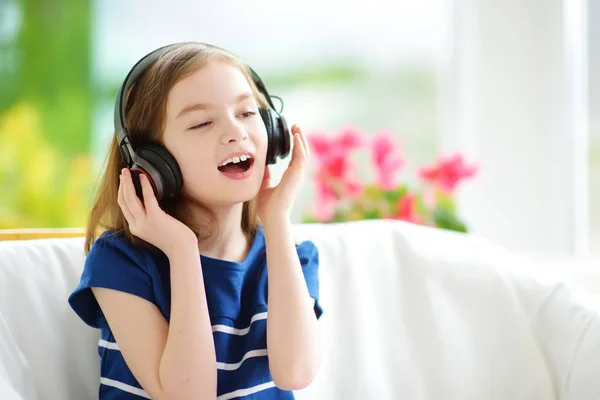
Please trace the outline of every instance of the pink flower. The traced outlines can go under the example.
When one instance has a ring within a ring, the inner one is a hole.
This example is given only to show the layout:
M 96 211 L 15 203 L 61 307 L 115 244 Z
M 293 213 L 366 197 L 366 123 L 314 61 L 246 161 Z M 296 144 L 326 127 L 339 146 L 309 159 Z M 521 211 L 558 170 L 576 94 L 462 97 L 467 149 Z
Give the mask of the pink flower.
M 337 135 L 332 135 L 321 132 L 317 132 L 306 135 L 307 139 L 312 150 L 313 150 L 320 165 L 325 165 L 342 159 L 346 159 L 350 152 L 365 145 L 366 141 L 365 135 L 361 132 L 353 128 L 345 128 Z
M 311 149 L 316 153 L 317 157 L 321 155 L 329 152 L 330 144 L 330 140 L 325 133 L 315 132 L 309 135 L 306 135 L 307 140 Z
M 429 208 L 435 208 L 437 201 L 436 195 L 435 188 L 431 187 L 425 187 L 422 194 L 422 198 L 425 206 Z
M 328 180 L 326 175 L 317 175 L 315 179 L 317 194 L 317 200 L 315 203 L 313 210 L 314 217 L 318 220 L 322 222 L 329 220 L 333 217 L 338 202 L 342 196 L 338 191 L 343 191 L 343 194 L 352 198 L 357 198 L 361 196 L 363 192 L 363 185 L 359 182 L 349 180 L 341 181 L 335 180 L 332 182 Z
M 315 175 L 315 181 L 317 189 L 317 200 L 314 212 L 316 218 L 322 221 L 329 219 L 333 215 L 337 201 L 344 196 L 355 198 L 362 194 L 362 184 L 351 178 L 351 168 L 350 153 L 355 149 L 364 145 L 366 137 L 358 130 L 348 127 L 335 136 L 321 133 L 315 133 L 307 135 L 307 139 L 316 156 L 317 168 Z
M 376 167 L 376 177 L 378 186 L 383 189 L 392 189 L 397 185 L 396 178 L 396 174 L 405 164 L 405 159 L 401 156 L 392 136 L 389 132 L 382 132 L 373 136 L 371 143 L 371 152 L 372 160 Z
M 421 168 L 419 172 L 421 179 L 434 183 L 443 190 L 450 193 L 454 191 L 460 181 L 460 180 L 474 176 L 477 171 L 477 167 L 473 165 L 467 165 L 464 160 L 462 155 L 457 154 L 447 157 L 438 157 L 437 163 L 432 166 Z
M 322 172 L 324 172 L 329 176 L 333 178 L 341 179 L 347 175 L 350 169 L 350 165 L 347 154 L 329 154 L 323 158 L 321 165 Z
M 397 204 L 396 215 L 391 218 L 393 219 L 402 220 L 414 223 L 420 223 L 421 219 L 417 211 L 416 196 L 410 193 L 406 193 L 405 195 L 401 197 Z
M 347 191 L 351 198 L 357 198 L 361 196 L 364 192 L 364 188 L 363 184 L 359 182 L 354 180 L 346 179 L 344 182 L 344 186 L 346 187 Z
M 317 196 L 318 200 L 314 204 L 313 212 L 314 216 L 318 221 L 323 222 L 330 220 L 334 214 L 337 201 L 337 196 L 335 192 L 331 190 L 324 180 L 318 178 L 316 179 L 317 187 Z
M 345 151 L 356 149 L 362 147 L 367 144 L 367 139 L 365 135 L 361 132 L 354 128 L 349 127 L 342 130 L 337 139 L 337 144 Z
M 318 201 L 313 208 L 313 215 L 316 220 L 320 222 L 326 222 L 331 220 L 335 212 L 336 205 L 336 201 Z

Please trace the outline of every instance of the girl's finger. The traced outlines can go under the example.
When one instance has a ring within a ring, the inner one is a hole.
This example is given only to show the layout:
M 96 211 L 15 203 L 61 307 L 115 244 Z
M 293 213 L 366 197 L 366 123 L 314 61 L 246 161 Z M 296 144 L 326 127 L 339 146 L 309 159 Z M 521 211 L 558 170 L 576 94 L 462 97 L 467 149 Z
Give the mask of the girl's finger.
M 295 164 L 294 168 L 303 168 L 307 157 L 306 154 L 304 143 L 302 138 L 302 134 L 303 133 L 299 132 L 294 135 L 295 137 L 295 145 L 294 143 L 295 148 L 295 150 L 297 146 L 298 155 L 297 155 Z
M 298 133 L 294 135 L 294 148 L 292 160 L 289 165 L 282 178 L 282 184 L 284 181 L 286 185 L 291 182 L 292 186 L 297 186 L 303 178 L 305 161 L 305 155 L 303 147 L 300 136 Z
M 140 176 L 140 181 L 142 189 L 143 202 L 148 213 L 153 212 L 160 210 L 160 207 L 157 200 L 153 190 L 152 186 L 147 177 L 143 173 Z
M 301 136 L 304 147 L 306 158 L 309 158 L 310 156 L 310 147 L 305 134 L 301 131 L 300 132 Z
M 294 124 L 293 124 L 291 128 L 291 131 L 292 135 L 293 135 L 300 132 L 300 129 L 298 125 Z
M 124 184 L 122 180 L 123 176 L 121 172 L 118 192 L 118 197 L 117 201 L 122 211 L 125 218 L 129 224 L 135 223 L 135 219 L 131 213 L 127 205 L 124 197 L 123 188 Z
M 132 179 L 131 172 L 127 169 L 125 169 L 123 178 L 124 188 L 123 187 L 125 201 L 131 213 L 136 220 L 140 220 L 144 218 L 146 214 L 143 206 L 135 191 L 135 188 Z
M 301 157 L 300 148 L 302 146 L 299 142 L 298 134 L 294 132 L 293 137 L 293 144 L 292 157 L 290 163 L 289 162 L 288 168 L 295 168 L 299 158 Z

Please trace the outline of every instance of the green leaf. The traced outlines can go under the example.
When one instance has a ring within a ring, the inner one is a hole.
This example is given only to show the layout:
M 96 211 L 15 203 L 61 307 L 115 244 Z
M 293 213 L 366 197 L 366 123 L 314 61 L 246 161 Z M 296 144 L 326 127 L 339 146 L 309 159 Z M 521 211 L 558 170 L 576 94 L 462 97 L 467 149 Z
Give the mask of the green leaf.
M 435 225 L 439 228 L 461 232 L 467 233 L 467 229 L 464 223 L 458 219 L 454 213 L 442 208 L 437 208 L 433 214 L 433 218 Z
M 436 200 L 437 206 L 438 207 L 447 211 L 451 213 L 455 213 L 456 211 L 453 198 L 451 195 L 441 192 L 437 192 L 436 196 Z
M 408 192 L 408 187 L 405 185 L 403 185 L 393 190 L 383 191 L 382 193 L 383 197 L 390 203 L 394 205 Z
M 382 214 L 380 210 L 378 209 L 369 209 L 364 211 L 364 219 L 380 219 L 382 218 Z
M 380 197 L 381 195 L 381 190 L 375 186 L 373 185 L 365 185 L 364 188 L 364 197 L 368 199 L 376 199 Z
M 319 223 L 322 221 L 319 221 L 313 216 L 309 214 L 305 214 L 301 219 L 301 222 L 304 223 Z
M 343 222 L 348 220 L 348 214 L 345 210 L 338 208 L 335 212 L 333 218 L 332 217 L 332 222 Z

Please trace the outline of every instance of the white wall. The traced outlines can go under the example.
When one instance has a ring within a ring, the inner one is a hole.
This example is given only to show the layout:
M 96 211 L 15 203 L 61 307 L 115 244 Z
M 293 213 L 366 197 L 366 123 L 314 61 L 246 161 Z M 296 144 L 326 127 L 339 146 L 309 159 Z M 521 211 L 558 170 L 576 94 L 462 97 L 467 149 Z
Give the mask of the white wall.
M 583 231 L 588 217 L 581 212 L 582 198 L 574 196 L 574 190 L 579 196 L 583 189 L 576 161 L 581 162 L 581 142 L 576 139 L 585 129 L 580 120 L 582 109 L 581 87 L 584 71 L 577 71 L 580 52 L 571 45 L 578 39 L 573 37 L 572 22 L 578 15 L 564 8 L 561 0 L 456 0 L 454 10 L 453 57 L 450 61 L 447 76 L 446 98 L 455 101 L 443 116 L 445 128 L 440 137 L 442 150 L 459 149 L 481 164 L 481 174 L 461 191 L 460 208 L 466 217 L 473 233 L 484 236 L 512 249 L 532 252 L 585 253 L 586 245 Z M 573 80 L 573 74 L 579 74 L 579 80 Z

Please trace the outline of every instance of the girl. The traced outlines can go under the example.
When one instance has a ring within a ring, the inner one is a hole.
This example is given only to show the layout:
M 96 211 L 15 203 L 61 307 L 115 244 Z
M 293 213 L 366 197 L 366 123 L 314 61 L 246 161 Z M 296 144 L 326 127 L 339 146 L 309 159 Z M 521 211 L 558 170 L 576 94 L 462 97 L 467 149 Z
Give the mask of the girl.
M 88 221 L 85 264 L 79 284 L 69 298 L 70 306 L 85 323 L 100 330 L 100 399 L 293 399 L 292 391 L 307 386 L 313 379 L 322 361 L 317 321 L 322 312 L 318 299 L 318 250 L 310 240 L 295 244 L 289 214 L 303 177 L 309 149 L 300 127 L 292 126 L 293 150 L 291 161 L 279 184 L 272 187 L 267 165 L 289 152 L 289 132 L 282 116 L 275 113 L 270 98 L 258 75 L 232 54 L 216 47 L 197 43 L 182 43 L 160 48 L 136 64 L 124 82 L 115 106 L 115 129 L 117 133 L 110 146 L 106 168 Z

